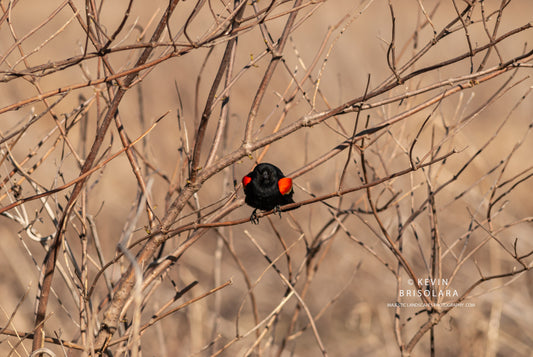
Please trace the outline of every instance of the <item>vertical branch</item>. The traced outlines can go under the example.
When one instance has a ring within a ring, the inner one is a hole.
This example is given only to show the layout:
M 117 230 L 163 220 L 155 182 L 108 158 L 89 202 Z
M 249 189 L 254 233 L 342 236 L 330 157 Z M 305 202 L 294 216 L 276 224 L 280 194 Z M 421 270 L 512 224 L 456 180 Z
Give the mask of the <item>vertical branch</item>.
M 463 17 L 464 12 L 460 13 L 455 0 L 452 0 L 453 5 L 455 10 L 462 25 L 464 30 L 466 39 L 470 54 L 469 56 L 470 62 L 470 73 L 473 73 L 474 69 L 473 58 L 474 56 L 472 44 L 470 39 L 470 35 L 468 29 L 468 25 L 465 21 Z M 467 8 L 468 8 L 472 5 L 469 4 Z
M 41 347 L 43 340 L 43 332 L 44 322 L 46 315 L 48 300 L 56 264 L 57 254 L 62 243 L 71 212 L 85 183 L 88 178 L 84 178 L 75 185 L 59 222 L 55 237 L 45 257 L 43 262 L 41 290 L 39 296 L 35 324 L 35 337 L 33 341 L 33 350 L 37 350 Z M 117 113 L 119 104 L 123 97 L 130 83 L 131 83 L 139 73 L 137 72 L 126 77 L 124 81 L 124 86 L 120 87 L 116 92 L 112 102 L 98 130 L 94 141 L 80 173 L 82 175 L 91 169 L 112 119 Z M 171 0 L 167 9 L 153 35 L 151 40 L 154 42 L 158 39 L 165 27 L 170 16 L 179 0 Z M 144 50 L 138 60 L 135 66 L 139 66 L 145 63 L 154 49 L 149 47 Z
M 290 13 L 283 31 L 272 53 L 272 57 L 267 68 L 253 100 L 246 125 L 243 146 L 247 154 L 251 156 L 250 144 L 252 141 L 253 125 L 264 96 L 266 92 L 267 87 L 271 80 L 278 63 L 282 58 L 282 53 L 299 11 L 294 11 Z M 299 8 L 303 0 L 296 0 L 293 5 L 293 9 Z
M 224 54 L 209 93 L 198 127 L 195 138 L 190 167 L 189 178 L 190 183 L 196 183 L 197 173 L 201 168 L 199 165 L 203 141 L 206 133 L 207 125 L 213 109 L 213 103 L 215 99 L 216 93 L 225 73 L 232 62 L 231 60 L 237 41 L 237 36 L 228 41 Z M 245 8 L 239 0 L 235 0 L 235 6 L 238 10 L 232 22 L 232 30 L 238 27 Z M 211 154 L 208 161 L 212 161 Z M 219 130 L 219 135 L 221 135 L 222 130 Z
M 226 92 L 225 97 L 222 101 L 222 107 L 220 116 L 218 122 L 214 140 L 207 158 L 205 166 L 207 167 L 212 165 L 216 157 L 217 151 L 220 145 L 226 129 L 226 124 L 229 116 L 230 108 L 230 86 L 232 78 L 236 51 L 238 42 L 238 37 L 229 40 L 226 50 L 228 52 L 224 54 L 223 61 L 227 60 L 226 76 L 225 83 Z M 244 10 L 240 10 L 237 15 L 234 22 L 231 24 L 233 29 L 238 26 Z M 239 1 L 234 2 L 237 8 Z M 245 9 L 244 5 L 241 9 Z
M 505 0 L 501 0 L 500 7 L 492 33 L 488 30 L 486 20 L 485 13 L 485 6 L 483 1 L 480 1 L 481 13 L 484 29 L 490 41 L 493 42 L 499 28 L 504 8 L 511 3 L 511 1 Z M 503 58 L 495 45 L 488 48 L 486 53 L 478 67 L 478 71 L 480 71 L 484 68 L 493 49 L 495 50 L 498 56 L 500 63 L 503 63 Z
M 394 14 L 394 11 L 391 0 L 389 0 L 389 6 L 391 17 L 391 41 L 388 48 L 387 53 L 387 63 L 389 67 L 396 79 L 397 83 L 402 83 L 401 78 L 396 69 L 396 52 L 395 54 L 396 48 L 395 42 L 396 32 L 396 18 Z

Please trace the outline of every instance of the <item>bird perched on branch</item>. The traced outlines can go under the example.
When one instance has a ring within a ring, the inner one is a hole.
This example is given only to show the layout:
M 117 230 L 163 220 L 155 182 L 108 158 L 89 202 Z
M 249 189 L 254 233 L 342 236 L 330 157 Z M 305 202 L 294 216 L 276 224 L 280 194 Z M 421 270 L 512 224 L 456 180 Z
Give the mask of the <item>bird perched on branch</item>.
M 250 206 L 254 208 L 250 220 L 253 224 L 258 224 L 258 219 L 256 213 L 257 209 L 268 211 L 274 209 L 279 211 L 279 207 L 286 204 L 294 203 L 293 198 L 292 179 L 284 176 L 281 170 L 274 165 L 267 163 L 261 163 L 255 167 L 253 171 L 244 176 L 242 180 L 245 196 L 245 202 Z

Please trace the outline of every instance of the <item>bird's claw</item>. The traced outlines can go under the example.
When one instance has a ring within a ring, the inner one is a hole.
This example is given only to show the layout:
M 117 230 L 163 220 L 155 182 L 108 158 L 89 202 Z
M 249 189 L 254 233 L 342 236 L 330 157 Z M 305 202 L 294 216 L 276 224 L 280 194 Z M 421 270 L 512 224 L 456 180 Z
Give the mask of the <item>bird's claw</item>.
M 256 208 L 252 213 L 250 217 L 250 221 L 252 224 L 256 224 L 256 226 L 259 222 L 259 218 L 257 217 L 256 210 L 257 212 Z
M 278 205 L 276 206 L 275 207 L 273 213 L 275 214 L 277 213 L 281 219 L 281 210 L 279 205 Z
M 259 222 L 259 218 L 256 213 L 257 209 L 256 210 L 255 208 L 250 217 L 250 222 L 253 224 L 258 224 Z M 275 214 L 277 213 L 281 220 L 281 212 L 282 212 L 279 205 L 278 205 L 273 209 L 273 213 Z

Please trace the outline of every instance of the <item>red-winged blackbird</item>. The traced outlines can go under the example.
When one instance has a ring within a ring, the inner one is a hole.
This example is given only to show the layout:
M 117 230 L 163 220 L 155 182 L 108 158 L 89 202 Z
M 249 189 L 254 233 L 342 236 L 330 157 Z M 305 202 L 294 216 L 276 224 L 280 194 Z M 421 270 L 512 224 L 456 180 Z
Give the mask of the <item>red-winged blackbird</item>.
M 245 201 L 249 206 L 255 208 L 250 218 L 252 223 L 257 224 L 258 220 L 256 213 L 257 209 L 268 211 L 285 204 L 294 203 L 292 197 L 293 193 L 292 184 L 292 179 L 284 176 L 281 170 L 277 167 L 268 163 L 261 163 L 254 168 L 254 170 L 243 177 L 242 181 L 246 198 Z

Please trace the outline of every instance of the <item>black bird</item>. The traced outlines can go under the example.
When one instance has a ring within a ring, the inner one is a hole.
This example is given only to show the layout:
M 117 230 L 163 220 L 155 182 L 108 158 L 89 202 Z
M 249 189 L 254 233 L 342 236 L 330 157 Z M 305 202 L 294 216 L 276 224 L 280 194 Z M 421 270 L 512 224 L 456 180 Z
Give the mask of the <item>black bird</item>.
M 255 167 L 253 171 L 244 176 L 242 180 L 245 196 L 245 202 L 254 209 L 250 219 L 252 223 L 257 224 L 258 220 L 256 213 L 257 209 L 267 211 L 277 208 L 279 211 L 279 206 L 295 202 L 292 199 L 293 192 L 292 185 L 292 179 L 284 176 L 281 170 L 274 165 L 267 163 L 261 163 Z

